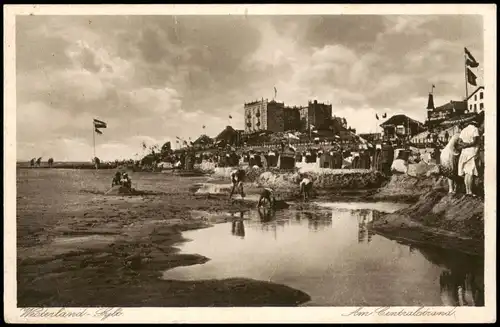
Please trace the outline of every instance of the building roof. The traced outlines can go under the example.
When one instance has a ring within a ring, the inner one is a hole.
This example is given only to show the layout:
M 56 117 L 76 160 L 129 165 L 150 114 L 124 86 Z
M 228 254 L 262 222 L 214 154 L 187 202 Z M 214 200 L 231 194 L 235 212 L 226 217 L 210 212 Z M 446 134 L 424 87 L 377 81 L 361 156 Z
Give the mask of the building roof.
M 237 133 L 235 129 L 230 126 L 228 126 L 220 133 L 219 133 L 215 139 L 218 140 L 223 140 L 230 141 Z
M 400 115 L 395 115 L 391 117 L 386 121 L 384 123 L 380 124 L 381 127 L 393 125 L 405 125 L 409 121 L 420 126 L 424 126 L 423 125 L 422 123 L 407 116 L 403 114 L 398 114 Z
M 436 107 L 434 110 L 435 111 L 443 111 L 456 110 L 463 111 L 467 109 L 467 106 L 466 101 L 453 101 L 453 100 L 441 106 Z
M 468 100 L 480 90 L 483 89 L 484 91 L 484 86 L 479 86 L 474 92 L 467 97 L 467 101 Z
M 476 113 L 468 113 L 459 116 L 448 119 L 442 122 L 441 125 L 445 126 L 454 125 L 464 122 L 470 121 L 474 119 L 477 115 Z
M 193 144 L 209 144 L 213 142 L 213 140 L 208 136 L 204 134 L 203 134 L 194 141 Z

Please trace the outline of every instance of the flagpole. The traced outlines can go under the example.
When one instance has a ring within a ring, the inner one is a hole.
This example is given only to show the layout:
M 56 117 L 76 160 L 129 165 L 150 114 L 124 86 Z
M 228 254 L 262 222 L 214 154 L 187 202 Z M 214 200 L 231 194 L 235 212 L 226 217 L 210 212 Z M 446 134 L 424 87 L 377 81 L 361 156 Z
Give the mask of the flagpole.
M 464 54 L 464 64 L 465 80 L 465 89 L 466 95 L 465 99 L 467 102 L 468 96 L 468 84 L 467 63 L 466 54 Z
M 93 128 L 93 150 L 94 158 L 93 157 L 94 161 L 96 157 L 95 142 L 95 125 L 94 123 L 92 124 Z

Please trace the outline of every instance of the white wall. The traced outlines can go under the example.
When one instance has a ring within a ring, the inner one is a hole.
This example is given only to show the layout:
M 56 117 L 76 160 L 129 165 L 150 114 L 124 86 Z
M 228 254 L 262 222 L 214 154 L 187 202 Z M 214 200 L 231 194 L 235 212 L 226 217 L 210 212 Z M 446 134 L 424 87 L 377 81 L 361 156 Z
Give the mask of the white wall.
M 473 95 L 468 99 L 468 108 L 469 112 L 479 112 L 485 109 L 481 107 L 484 106 L 484 88 L 481 88 Z M 481 95 L 483 95 L 482 97 L 481 99 Z

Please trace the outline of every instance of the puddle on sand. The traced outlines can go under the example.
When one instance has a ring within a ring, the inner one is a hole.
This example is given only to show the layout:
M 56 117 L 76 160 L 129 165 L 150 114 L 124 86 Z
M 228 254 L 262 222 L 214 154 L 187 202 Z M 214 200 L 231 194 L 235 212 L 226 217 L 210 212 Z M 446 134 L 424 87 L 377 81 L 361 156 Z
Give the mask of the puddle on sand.
M 193 241 L 178 245 L 182 253 L 199 254 L 212 259 L 204 264 L 175 268 L 164 272 L 163 279 L 186 280 L 198 280 L 242 277 L 279 283 L 304 291 L 312 297 L 306 306 L 407 306 L 484 305 L 483 265 L 474 258 L 440 250 L 425 250 L 402 244 L 375 234 L 369 229 L 368 222 L 376 219 L 380 212 L 372 210 L 323 209 L 314 211 L 281 210 L 274 215 L 268 212 L 250 211 L 225 223 L 217 224 L 210 228 L 185 232 L 182 236 Z
M 203 183 L 196 185 L 197 191 L 196 189 L 195 194 L 219 194 L 228 193 L 228 195 L 231 190 L 232 186 L 232 184 L 218 184 L 206 183 Z
M 235 213 L 221 212 L 212 212 L 197 210 L 192 210 L 191 209 L 190 214 L 193 219 L 205 220 L 211 223 L 221 223 L 236 219 L 244 219 L 244 213 L 242 212 Z
M 229 196 L 230 192 L 232 188 L 232 184 L 224 183 L 215 184 L 211 183 L 203 183 L 195 185 L 195 190 L 196 188 L 195 194 L 223 194 Z M 242 199 L 257 202 L 259 198 L 259 194 L 245 194 L 244 198 L 241 197 L 241 194 L 235 193 L 232 198 L 235 199 Z

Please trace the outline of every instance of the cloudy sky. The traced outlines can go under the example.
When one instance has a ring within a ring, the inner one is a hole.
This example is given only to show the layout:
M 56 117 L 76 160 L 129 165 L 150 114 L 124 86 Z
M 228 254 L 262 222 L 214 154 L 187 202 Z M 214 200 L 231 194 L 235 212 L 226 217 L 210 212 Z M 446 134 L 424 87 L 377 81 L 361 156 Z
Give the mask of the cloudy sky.
M 232 115 L 231 126 L 243 129 L 243 103 L 260 98 L 272 98 L 276 87 L 278 100 L 291 105 L 302 105 L 313 99 L 333 104 L 333 115 L 345 117 L 350 125 L 360 132 L 374 132 L 377 125 L 374 113 L 404 113 L 423 122 L 429 89 L 435 83 L 435 105 L 462 98 L 465 94 L 463 47 L 467 47 L 479 62 L 483 62 L 483 30 L 481 16 L 350 16 L 250 16 L 18 16 L 16 20 L 17 118 L 17 156 L 19 160 L 42 156 L 46 159 L 51 155 L 57 161 L 67 160 L 88 161 L 92 156 L 92 119 L 97 118 L 108 123 L 103 135 L 96 135 L 97 154 L 101 159 L 130 158 L 141 151 L 142 141 L 150 145 L 171 141 L 175 145 L 175 136 L 194 139 L 203 132 L 213 137 L 229 123 L 228 115 Z

